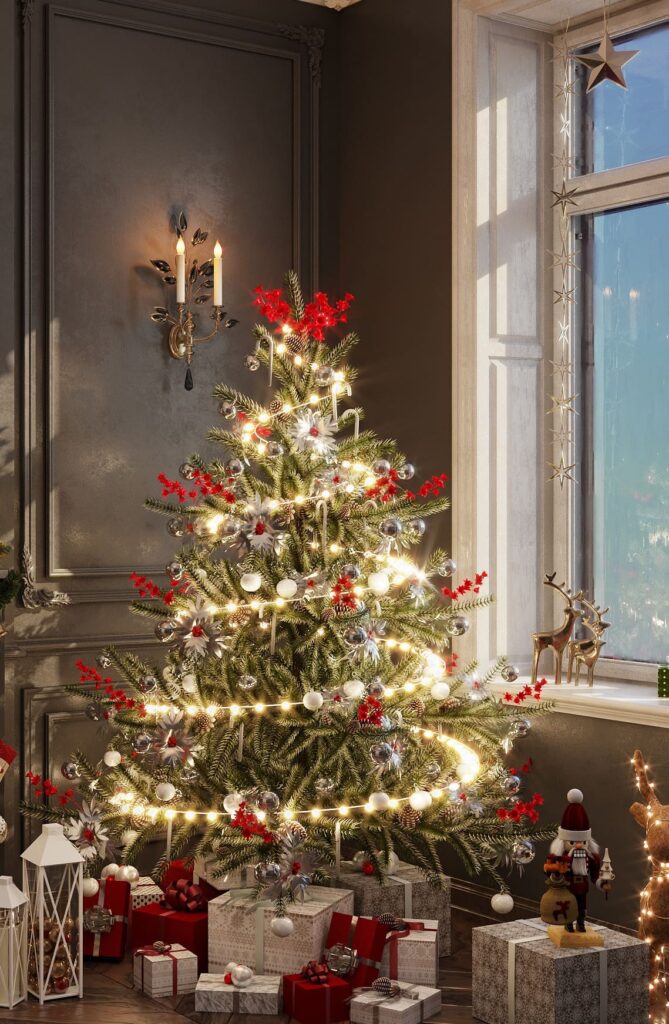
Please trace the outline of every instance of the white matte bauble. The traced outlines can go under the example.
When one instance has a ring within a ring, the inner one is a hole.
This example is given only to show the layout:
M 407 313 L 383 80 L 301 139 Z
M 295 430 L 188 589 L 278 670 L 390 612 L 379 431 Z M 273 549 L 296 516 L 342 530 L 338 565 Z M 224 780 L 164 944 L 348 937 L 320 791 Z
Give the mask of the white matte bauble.
M 155 791 L 157 799 L 167 802 L 173 799 L 176 794 L 176 789 L 172 783 L 166 782 L 161 782 L 156 787 Z
M 121 865 L 114 876 L 116 881 L 124 881 L 132 884 L 137 882 L 139 878 L 139 871 L 133 865 Z
M 285 578 L 278 582 L 276 589 L 278 595 L 283 599 L 289 600 L 296 595 L 298 588 L 297 582 L 293 579 Z
M 500 892 L 492 896 L 491 903 L 491 907 L 493 911 L 499 914 L 508 914 L 514 909 L 514 901 L 512 896 L 508 893 Z
M 343 684 L 342 688 L 345 696 L 351 699 L 359 699 L 365 694 L 365 684 L 360 680 L 350 680 Z
M 584 799 L 582 791 L 578 789 L 574 788 L 569 790 L 567 794 L 567 799 L 570 804 L 582 804 Z
M 238 966 L 237 962 L 229 961 L 225 966 L 223 970 L 223 974 L 231 974 L 233 969 Z
M 390 802 L 390 798 L 388 794 L 382 791 L 380 791 L 371 793 L 368 799 L 368 803 L 374 811 L 383 811 L 389 808 Z
M 184 692 L 191 694 L 197 692 L 198 687 L 197 678 L 193 673 L 188 673 L 182 678 L 181 684 Z
M 254 971 L 249 967 L 245 965 L 235 965 L 231 971 L 231 979 L 234 986 L 239 988 L 243 988 L 250 985 L 254 977 Z
M 243 801 L 243 798 L 241 794 L 237 792 L 229 793 L 224 797 L 223 804 L 224 810 L 229 814 L 235 814 Z
M 315 711 L 321 708 L 324 702 L 323 694 L 318 691 L 308 691 L 303 698 L 303 704 L 306 709 L 310 711 Z
M 256 572 L 243 573 L 240 580 L 240 584 L 243 590 L 250 593 L 253 593 L 259 590 L 262 584 L 262 578 L 260 574 Z
M 284 916 L 272 918 L 270 926 L 271 932 L 276 936 L 282 938 L 290 936 L 294 930 L 294 924 L 291 918 Z
M 440 681 L 433 684 L 431 688 L 431 696 L 436 700 L 444 700 L 450 695 L 450 688 L 449 684 L 443 681 Z
M 383 596 L 388 592 L 390 585 L 390 580 L 387 574 L 383 572 L 374 572 L 369 575 L 367 581 L 370 589 L 376 596 Z
M 85 898 L 90 898 L 95 896 L 98 894 L 100 886 L 98 880 L 92 877 L 84 877 L 82 885 L 82 893 Z
M 417 811 L 421 811 L 425 810 L 431 806 L 432 800 L 430 793 L 422 790 L 416 790 L 409 798 L 409 803 L 412 808 Z
M 119 869 L 119 865 L 115 863 L 110 863 L 103 868 L 101 872 L 101 879 L 115 878 L 117 873 Z
M 120 752 L 115 750 L 107 750 L 103 756 L 104 763 L 107 767 L 114 768 L 119 766 L 122 760 L 122 756 Z

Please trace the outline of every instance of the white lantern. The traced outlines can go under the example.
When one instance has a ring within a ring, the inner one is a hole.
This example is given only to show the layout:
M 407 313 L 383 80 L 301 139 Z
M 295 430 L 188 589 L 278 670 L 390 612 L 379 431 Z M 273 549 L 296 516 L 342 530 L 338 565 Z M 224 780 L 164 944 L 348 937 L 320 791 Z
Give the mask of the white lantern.
M 28 991 L 43 1003 L 50 1000 L 83 995 L 83 858 L 74 845 L 66 838 L 61 823 L 44 824 L 41 834 L 21 856 L 24 862 L 23 873 L 23 888 L 28 900 L 27 943 Z
M 11 876 L 0 876 L 0 1006 L 11 1007 L 27 999 L 27 955 L 26 944 L 27 928 L 26 897 L 14 884 Z

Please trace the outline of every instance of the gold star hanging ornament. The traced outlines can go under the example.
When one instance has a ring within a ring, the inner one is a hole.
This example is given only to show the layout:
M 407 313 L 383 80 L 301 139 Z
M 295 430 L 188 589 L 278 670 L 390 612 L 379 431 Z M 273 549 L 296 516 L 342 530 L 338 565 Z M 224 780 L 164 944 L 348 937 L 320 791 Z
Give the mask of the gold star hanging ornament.
M 638 54 L 639 50 L 617 51 L 609 34 L 605 31 L 599 47 L 595 53 L 579 55 L 574 53 L 575 59 L 591 70 L 586 90 L 588 93 L 604 81 L 608 80 L 627 90 L 627 85 L 622 69 L 625 64 Z
M 578 206 L 577 202 L 572 197 L 579 192 L 578 188 L 569 189 L 564 179 L 560 191 L 551 190 L 554 197 L 553 208 L 560 206 L 562 214 L 565 215 L 568 206 Z
M 570 473 L 575 468 L 575 464 L 567 464 L 563 454 L 561 454 L 559 463 L 547 463 L 553 472 L 548 482 L 557 479 L 562 489 L 567 481 L 574 481 L 574 477 Z

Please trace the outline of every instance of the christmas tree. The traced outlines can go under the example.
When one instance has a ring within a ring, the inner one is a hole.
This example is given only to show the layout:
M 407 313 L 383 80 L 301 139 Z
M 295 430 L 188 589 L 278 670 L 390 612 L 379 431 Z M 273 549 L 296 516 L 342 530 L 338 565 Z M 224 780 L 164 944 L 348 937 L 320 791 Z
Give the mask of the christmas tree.
M 208 464 L 195 455 L 180 467 L 180 480 L 161 473 L 162 498 L 148 500 L 148 507 L 167 517 L 167 530 L 184 544 L 167 570 L 167 587 L 134 573 L 137 612 L 154 620 L 156 634 L 168 650 L 164 668 L 109 648 L 93 667 L 78 661 L 80 693 L 93 720 L 107 719 L 112 737 L 99 765 L 77 753 L 63 771 L 77 785 L 63 790 L 29 772 L 37 800 L 25 805 L 28 812 L 62 823 L 95 874 L 113 856 L 133 864 L 146 844 L 168 836 L 171 857 L 208 856 L 221 874 L 252 864 L 260 890 L 277 898 L 279 911 L 307 885 L 325 879 L 338 860 L 341 844 L 382 881 L 396 854 L 439 884 L 444 845 L 454 847 L 471 873 L 488 872 L 503 889 L 503 861 L 526 863 L 533 855 L 532 840 L 553 835 L 537 826 L 541 796 L 520 793 L 520 777 L 504 765 L 503 754 L 531 728 L 527 713 L 542 710 L 540 683 L 493 699 L 487 685 L 498 672 L 512 685 L 518 672 L 502 658 L 481 675 L 474 664 L 460 666 L 452 642 L 469 630 L 469 615 L 489 603 L 484 570 L 458 581 L 455 564 L 444 550 L 434 550 L 420 565 L 410 557 L 423 538 L 428 518 L 448 508 L 443 474 L 415 484 L 415 470 L 394 444 L 360 428 L 363 412 L 349 403 L 357 373 L 346 361 L 358 338 L 344 329 L 352 295 L 333 303 L 321 292 L 305 304 L 296 275 L 289 273 L 284 291 L 256 289 L 255 303 L 270 326 L 255 327 L 255 351 L 245 359 L 250 371 L 266 366 L 275 389 L 266 407 L 223 384 L 214 389 L 224 423 L 209 433 L 225 454 Z M 165 867 L 166 852 L 156 866 L 156 878 Z

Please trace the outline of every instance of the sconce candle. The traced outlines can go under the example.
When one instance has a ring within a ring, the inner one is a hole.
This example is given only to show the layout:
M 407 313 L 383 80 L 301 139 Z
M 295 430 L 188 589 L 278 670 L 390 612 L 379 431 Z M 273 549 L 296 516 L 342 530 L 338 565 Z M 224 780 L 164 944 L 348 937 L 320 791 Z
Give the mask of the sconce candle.
M 213 303 L 216 306 L 222 306 L 222 283 L 223 279 L 222 274 L 222 249 L 220 244 L 217 240 L 214 247 L 213 265 L 214 269 Z
M 180 235 L 176 244 L 176 299 L 177 303 L 185 303 L 186 293 L 185 253 L 185 244 L 183 239 Z

